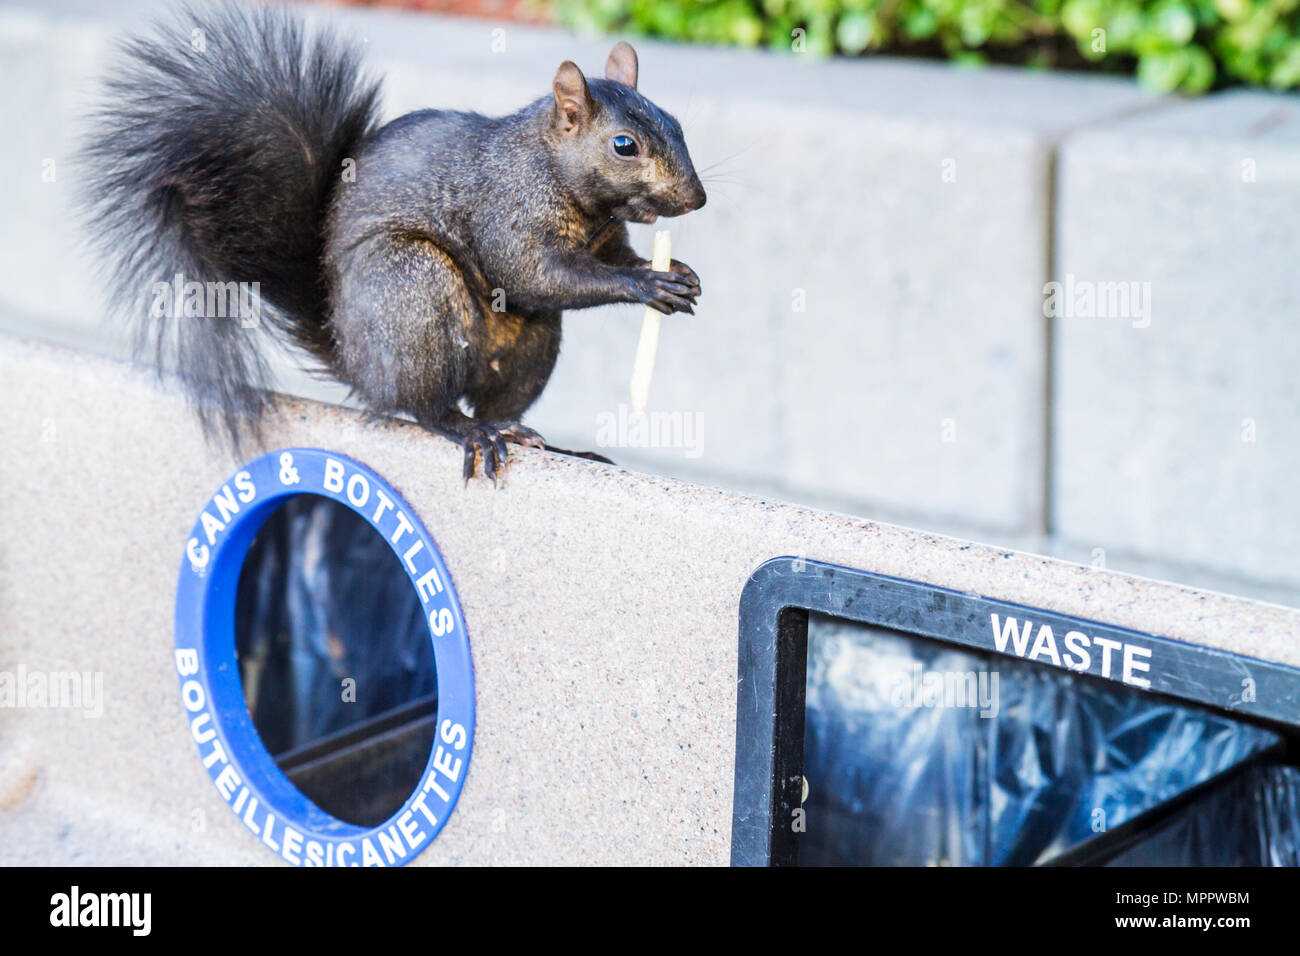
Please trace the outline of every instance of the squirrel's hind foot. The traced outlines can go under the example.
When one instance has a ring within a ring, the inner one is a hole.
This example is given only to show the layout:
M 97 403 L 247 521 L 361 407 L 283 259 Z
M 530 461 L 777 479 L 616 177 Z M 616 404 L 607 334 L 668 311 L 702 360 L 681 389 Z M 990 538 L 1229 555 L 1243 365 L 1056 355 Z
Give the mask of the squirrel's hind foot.
M 537 432 L 517 422 L 499 423 L 478 423 L 471 427 L 463 438 L 464 456 L 463 476 L 466 484 L 473 478 L 477 469 L 477 459 L 482 456 L 484 476 L 497 485 L 499 476 L 503 476 L 508 464 L 508 447 L 510 443 L 545 449 L 545 442 Z

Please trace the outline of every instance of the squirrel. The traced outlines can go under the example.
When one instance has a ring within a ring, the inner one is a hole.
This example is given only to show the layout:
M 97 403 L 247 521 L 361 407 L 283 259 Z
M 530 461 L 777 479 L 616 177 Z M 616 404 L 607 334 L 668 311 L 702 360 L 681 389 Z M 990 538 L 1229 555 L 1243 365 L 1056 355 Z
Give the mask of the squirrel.
M 347 385 L 372 415 L 408 414 L 421 426 L 464 446 L 464 481 L 472 479 L 481 455 L 484 476 L 495 483 L 508 461 L 508 443 L 550 448 L 519 420 L 543 391 L 559 355 L 562 311 L 613 303 L 643 303 L 665 314 L 693 313 L 701 288 L 698 275 L 681 261 L 658 273 L 630 247 L 626 222 L 649 223 L 699 209 L 707 200 L 677 120 L 637 91 L 638 55 L 625 41 L 613 46 L 602 79 L 589 78 L 570 60 L 559 65 L 549 93 L 506 117 L 430 109 L 379 122 L 379 83 L 363 76 L 358 48 L 327 29 L 311 31 L 285 8 L 227 4 L 186 10 L 123 45 L 83 151 L 87 178 L 83 201 L 92 240 L 107 257 L 113 307 L 136 318 L 136 347 L 174 365 L 210 441 L 224 440 L 237 455 L 269 403 L 266 345 L 230 319 L 178 317 L 174 308 L 145 307 L 148 290 L 179 276 L 201 283 L 257 283 L 262 323 L 280 340 L 305 351 L 319 371 Z

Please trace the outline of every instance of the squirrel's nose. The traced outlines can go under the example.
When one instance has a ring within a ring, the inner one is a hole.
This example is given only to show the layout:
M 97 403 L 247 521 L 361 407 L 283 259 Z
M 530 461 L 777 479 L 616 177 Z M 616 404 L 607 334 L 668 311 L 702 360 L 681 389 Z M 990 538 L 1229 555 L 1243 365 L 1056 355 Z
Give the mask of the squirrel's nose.
M 683 190 L 683 202 L 686 212 L 694 211 L 704 206 L 707 200 L 707 196 L 698 175 L 693 174 L 690 181 Z

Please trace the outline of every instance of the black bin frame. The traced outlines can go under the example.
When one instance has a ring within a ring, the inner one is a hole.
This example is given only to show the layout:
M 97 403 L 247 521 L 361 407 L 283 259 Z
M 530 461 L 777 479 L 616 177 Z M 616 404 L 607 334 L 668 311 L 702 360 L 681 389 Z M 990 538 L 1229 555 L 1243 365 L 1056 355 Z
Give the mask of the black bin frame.
M 1300 733 L 1300 669 L 1030 606 L 792 556 L 771 558 L 755 570 L 742 592 L 739 617 L 737 712 L 731 863 L 740 866 L 788 865 L 795 860 L 795 836 L 786 822 L 801 804 L 808 617 L 813 612 L 1019 660 L 1025 659 L 998 650 L 990 635 L 990 614 L 1028 618 L 1061 634 L 1074 629 L 1124 643 L 1138 643 L 1152 649 L 1149 690 L 1101 674 L 1098 667 L 1068 673 L 1104 680 L 1178 702 L 1189 703 L 1270 727 L 1291 738 Z M 1241 700 L 1244 678 L 1254 680 L 1254 700 Z

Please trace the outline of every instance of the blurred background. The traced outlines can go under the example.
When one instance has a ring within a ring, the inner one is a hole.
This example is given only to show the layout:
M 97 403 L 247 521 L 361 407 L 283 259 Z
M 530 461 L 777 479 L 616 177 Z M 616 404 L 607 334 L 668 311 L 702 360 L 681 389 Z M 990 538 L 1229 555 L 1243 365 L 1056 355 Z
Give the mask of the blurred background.
M 556 65 L 568 58 L 598 76 L 613 38 L 631 38 L 641 55 L 640 90 L 679 117 L 710 196 L 706 208 L 671 223 L 674 255 L 699 271 L 705 288 L 697 315 L 666 318 L 646 423 L 632 423 L 627 388 L 642 310 L 628 306 L 569 313 L 561 363 L 528 421 L 558 446 L 599 450 L 626 467 L 1291 605 L 1300 605 L 1300 338 L 1293 318 L 1300 296 L 1295 226 L 1300 216 L 1300 76 L 1296 0 L 553 0 L 449 0 L 416 4 L 313 4 L 303 8 L 365 41 L 391 117 L 424 106 L 506 113 L 547 92 Z M 111 326 L 71 208 L 79 122 L 113 39 L 168 6 L 155 0 L 0 0 L 0 60 L 6 80 L 0 160 L 0 331 L 126 356 L 124 338 Z M 340 402 L 345 394 L 299 373 L 289 355 L 279 364 L 283 390 Z M 633 243 L 648 257 L 653 227 L 633 226 Z

